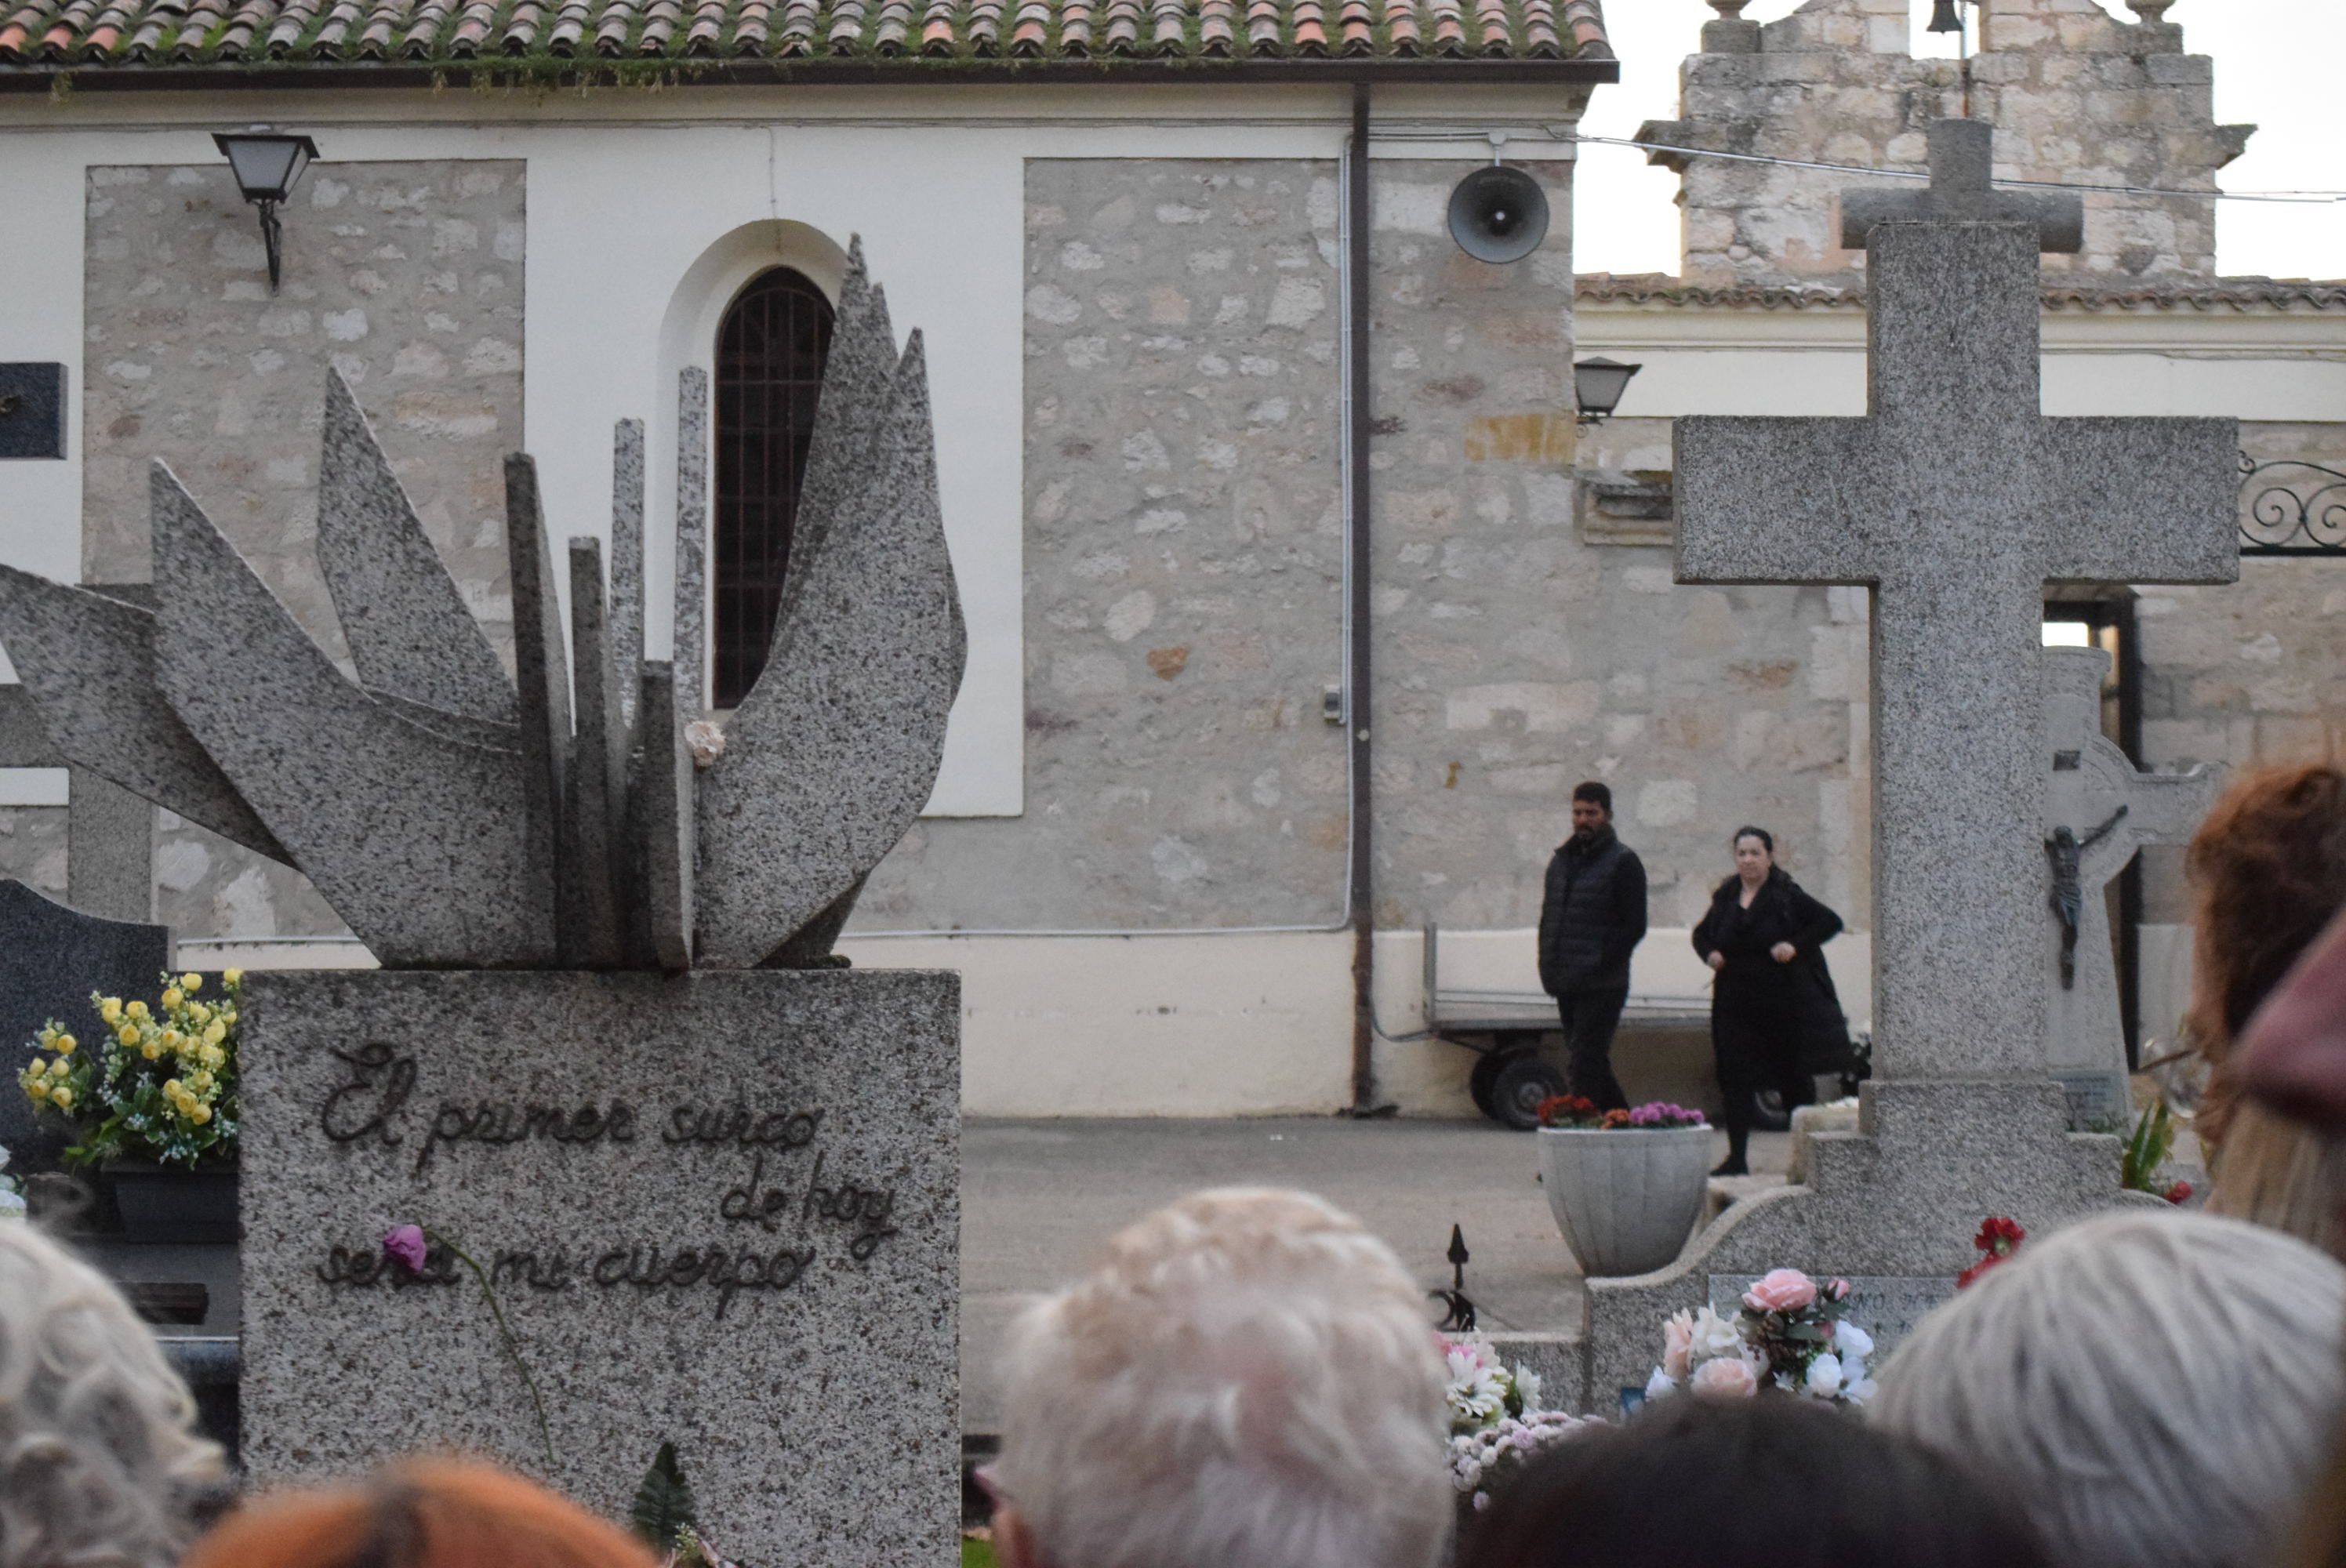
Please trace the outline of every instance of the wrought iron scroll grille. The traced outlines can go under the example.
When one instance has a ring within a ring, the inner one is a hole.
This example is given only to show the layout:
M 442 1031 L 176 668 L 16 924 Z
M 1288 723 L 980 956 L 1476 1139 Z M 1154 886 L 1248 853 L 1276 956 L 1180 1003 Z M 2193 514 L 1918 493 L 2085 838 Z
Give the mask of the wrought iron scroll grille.
M 716 359 L 716 457 L 712 546 L 714 700 L 719 708 L 735 707 L 753 686 L 766 660 L 790 558 L 795 516 L 833 323 L 833 309 L 820 289 L 795 270 L 776 267 L 756 277 L 737 298 L 722 321 Z
M 2346 472 L 2307 461 L 2285 459 L 2259 463 L 2242 453 L 2240 459 L 2242 514 L 2241 554 L 2249 556 L 2346 556 Z

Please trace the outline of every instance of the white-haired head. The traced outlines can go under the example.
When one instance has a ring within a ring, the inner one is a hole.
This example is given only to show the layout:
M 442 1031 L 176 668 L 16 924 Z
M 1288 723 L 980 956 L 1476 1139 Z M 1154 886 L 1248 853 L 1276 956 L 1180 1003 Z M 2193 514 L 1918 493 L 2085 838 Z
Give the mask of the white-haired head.
M 2299 1239 L 2244 1222 L 2203 1215 L 2133 1210 L 2082 1222 L 2027 1245 L 1923 1322 L 1888 1360 L 1868 1412 L 1874 1420 L 2000 1471 L 2021 1492 L 2061 1562 L 2082 1568 L 2243 1568 L 2279 1561 L 2333 1440 L 2346 1388 L 2346 1268 Z
M 219 1447 L 193 1434 L 194 1401 L 147 1329 L 108 1280 L 26 1222 L 0 1220 L 0 1568 L 160 1568 L 178 1560 L 192 1532 L 192 1506 L 222 1470 Z
M 1003 1543 L 1031 1568 L 1423 1568 L 1438 1560 L 1454 1508 L 1444 1470 L 1443 1371 L 1422 1296 L 1390 1249 L 1348 1216 L 1304 1193 L 1231 1188 L 1194 1194 L 1116 1235 L 1098 1270 L 1066 1290 L 1032 1302 L 1012 1326 L 1005 1362 L 1005 1410 L 995 1478 L 1013 1525 Z

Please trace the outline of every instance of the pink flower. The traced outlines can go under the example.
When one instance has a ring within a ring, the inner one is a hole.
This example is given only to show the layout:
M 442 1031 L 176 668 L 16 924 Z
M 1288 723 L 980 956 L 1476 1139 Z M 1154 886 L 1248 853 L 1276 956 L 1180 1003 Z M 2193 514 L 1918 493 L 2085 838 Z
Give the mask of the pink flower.
M 1759 1369 L 1749 1359 L 1742 1357 L 1720 1357 L 1704 1362 L 1696 1369 L 1688 1384 L 1689 1390 L 1698 1398 L 1722 1400 L 1755 1397 L 1760 1385 Z
M 1797 1269 L 1780 1268 L 1771 1271 L 1757 1282 L 1743 1297 L 1744 1305 L 1755 1312 L 1790 1312 L 1810 1307 L 1817 1298 L 1817 1287 L 1810 1278 Z
M 1688 1374 L 1688 1356 L 1692 1333 L 1692 1318 L 1689 1312 L 1681 1310 L 1671 1317 L 1665 1324 L 1665 1351 L 1662 1369 L 1672 1380 L 1683 1380 Z
M 382 1237 L 382 1248 L 385 1256 L 402 1266 L 412 1274 L 421 1272 L 428 1251 L 425 1236 L 421 1227 L 413 1223 L 393 1227 Z
M 1838 1278 L 1831 1281 L 1829 1288 L 1830 1299 L 1838 1302 L 1847 1298 L 1851 1291 L 1851 1285 L 1847 1279 Z

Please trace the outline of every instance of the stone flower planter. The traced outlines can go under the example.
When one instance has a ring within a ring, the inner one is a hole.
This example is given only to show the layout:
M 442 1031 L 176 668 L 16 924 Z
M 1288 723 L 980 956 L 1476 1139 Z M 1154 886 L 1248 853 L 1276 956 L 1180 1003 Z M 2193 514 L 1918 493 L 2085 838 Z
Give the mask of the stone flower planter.
M 1700 1213 L 1711 1159 L 1712 1128 L 1698 1126 L 1649 1130 L 1538 1129 L 1538 1145 L 1545 1194 L 1558 1227 L 1587 1277 L 1645 1275 L 1675 1260 Z

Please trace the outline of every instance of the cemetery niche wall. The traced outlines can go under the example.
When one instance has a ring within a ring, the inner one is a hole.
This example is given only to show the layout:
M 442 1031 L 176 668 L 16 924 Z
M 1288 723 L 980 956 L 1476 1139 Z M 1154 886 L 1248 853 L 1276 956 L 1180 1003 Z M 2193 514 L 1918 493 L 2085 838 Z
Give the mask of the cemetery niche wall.
M 699 617 L 682 614 L 674 660 L 643 657 L 642 427 L 618 427 L 610 581 L 594 539 L 570 541 L 567 636 L 531 458 L 505 464 L 516 636 L 512 677 L 472 618 L 345 383 L 327 384 L 317 555 L 356 669 L 349 677 L 311 639 L 162 463 L 152 467 L 153 609 L 0 566 L 0 635 L 57 749 L 75 764 L 306 874 L 384 966 L 381 971 L 250 975 L 242 1014 L 243 1449 L 258 1480 L 339 1472 L 417 1448 L 488 1452 L 617 1517 L 660 1443 L 675 1443 L 711 1537 L 746 1561 L 852 1564 L 949 1555 L 958 1522 L 958 977 L 939 972 L 852 972 L 829 952 L 864 876 L 913 824 L 934 781 L 966 642 L 940 514 L 921 334 L 903 350 L 853 246 L 801 494 L 800 532 L 765 673 L 719 736 L 687 732 L 678 690 L 698 681 Z M 699 604 L 706 517 L 688 454 L 678 510 L 678 606 Z M 683 449 L 706 445 L 706 379 L 687 375 Z

